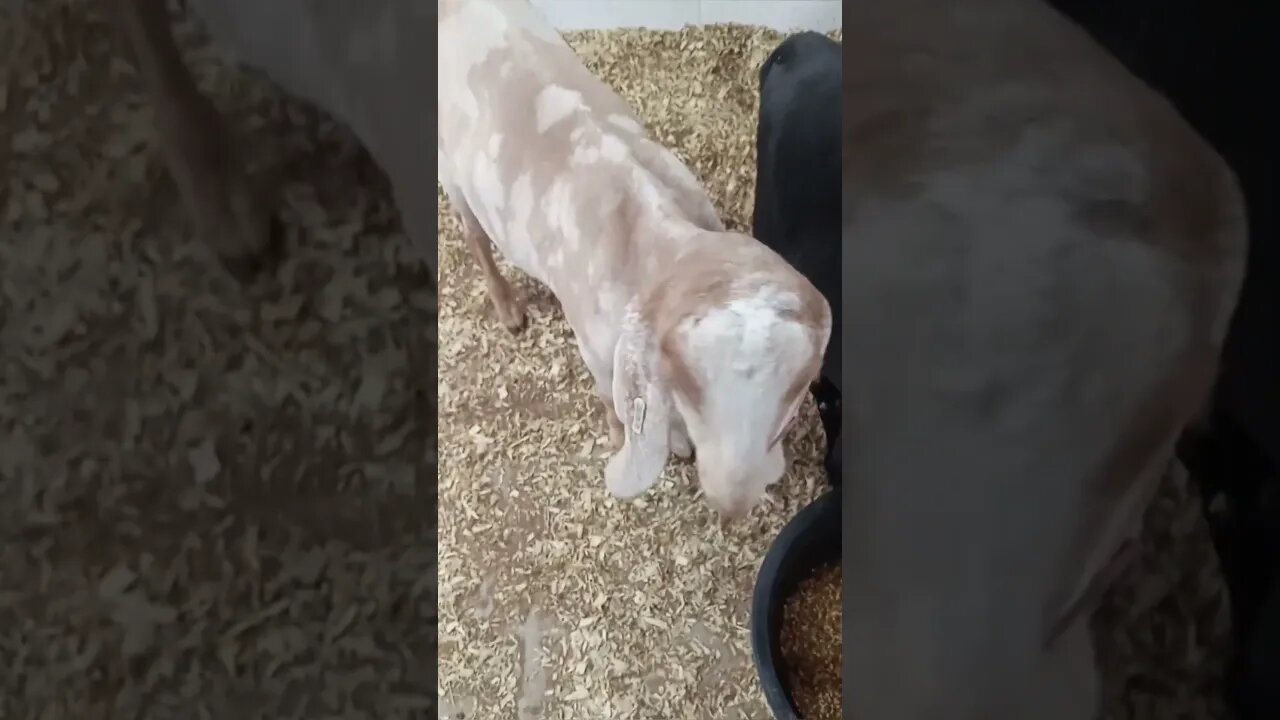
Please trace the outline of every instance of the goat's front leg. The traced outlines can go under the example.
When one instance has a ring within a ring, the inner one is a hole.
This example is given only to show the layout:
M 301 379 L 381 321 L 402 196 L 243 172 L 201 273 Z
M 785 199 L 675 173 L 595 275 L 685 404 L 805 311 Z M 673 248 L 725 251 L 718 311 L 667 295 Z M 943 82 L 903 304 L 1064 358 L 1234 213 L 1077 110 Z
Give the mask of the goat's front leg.
M 580 354 L 595 383 L 595 393 L 603 406 L 610 444 L 614 450 L 619 450 L 624 443 L 625 431 L 615 409 L 612 390 L 612 356 L 607 353 L 594 353 L 583 340 L 583 336 L 575 325 L 575 339 Z
M 619 450 L 623 446 L 625 438 L 625 431 L 621 421 L 618 417 L 611 397 L 609 395 L 601 394 L 601 400 L 604 406 L 606 420 L 608 428 L 610 444 L 614 450 Z
M 273 231 L 273 220 L 268 210 L 270 197 L 263 198 L 263 188 L 252 187 L 228 133 L 223 116 L 199 90 L 179 51 L 171 31 L 165 0 L 112 0 L 115 20 L 133 54 L 140 76 L 153 106 L 159 146 L 198 234 L 210 245 L 229 270 L 243 278 L 255 272 L 277 247 L 279 233 Z
M 671 452 L 681 460 L 688 461 L 693 458 L 695 449 L 688 435 L 687 429 L 682 419 L 677 414 L 673 416 L 669 436 L 669 444 Z

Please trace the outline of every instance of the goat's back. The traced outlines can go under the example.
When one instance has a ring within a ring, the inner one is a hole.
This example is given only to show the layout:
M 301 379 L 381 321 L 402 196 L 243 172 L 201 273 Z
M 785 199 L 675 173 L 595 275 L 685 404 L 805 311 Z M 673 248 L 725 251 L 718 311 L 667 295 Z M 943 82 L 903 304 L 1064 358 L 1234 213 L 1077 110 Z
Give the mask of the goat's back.
M 692 230 L 724 230 L 715 208 L 695 177 L 670 151 L 653 142 L 625 101 L 592 73 L 534 7 L 519 0 L 464 0 L 451 5 L 441 18 L 439 34 L 439 157 L 441 177 L 452 194 L 463 197 L 489 236 L 518 267 L 551 286 L 573 321 L 578 305 L 594 303 L 605 284 L 635 290 L 642 276 L 651 276 L 683 248 L 664 221 L 679 221 Z

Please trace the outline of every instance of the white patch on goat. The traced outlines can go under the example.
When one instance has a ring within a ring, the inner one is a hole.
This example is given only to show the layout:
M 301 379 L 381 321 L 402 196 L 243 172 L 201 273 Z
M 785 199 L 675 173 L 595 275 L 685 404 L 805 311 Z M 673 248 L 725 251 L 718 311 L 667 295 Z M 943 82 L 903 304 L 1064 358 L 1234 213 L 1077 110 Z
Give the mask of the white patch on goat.
M 627 159 L 629 154 L 629 150 L 625 143 L 614 135 L 606 134 L 601 138 L 600 149 L 600 154 L 607 160 L 614 162 L 621 162 Z
M 793 291 L 780 289 L 775 286 L 768 286 L 768 277 L 763 277 L 764 273 L 754 273 L 744 277 L 743 280 L 748 282 L 755 281 L 766 287 L 765 293 L 768 299 L 769 307 L 779 313 L 799 314 L 803 308 L 800 296 Z
M 575 199 L 570 181 L 562 176 L 554 182 L 546 195 L 544 206 L 551 228 L 560 234 L 563 240 L 563 246 L 574 252 L 580 245 L 580 229 L 576 215 Z M 560 252 L 561 263 L 563 259 L 563 252 Z
M 534 220 L 535 198 L 532 175 L 527 172 L 517 177 L 508 189 L 508 206 L 506 216 L 505 236 L 501 239 L 495 238 L 503 253 L 510 262 L 524 272 L 541 281 L 546 282 L 544 267 L 539 250 L 535 245 L 535 240 L 544 235 L 535 235 L 538 228 Z
M 601 154 L 600 149 L 592 143 L 579 143 L 575 145 L 572 155 L 570 157 L 570 164 L 576 167 L 580 167 L 593 164 L 599 161 Z
M 584 107 L 582 95 L 577 92 L 561 86 L 552 84 L 541 90 L 535 100 L 535 115 L 536 129 L 540 134 L 545 132 L 557 123 L 565 119 L 578 109 Z
M 613 362 L 616 346 L 621 335 L 620 326 L 616 319 L 624 316 L 630 295 L 617 286 L 606 282 L 592 286 L 597 288 L 596 301 L 598 308 L 595 312 L 585 313 L 581 320 L 580 350 L 585 360 L 589 353 L 593 358 L 588 365 L 590 370 L 612 405 Z
M 611 319 L 624 316 L 632 295 L 617 283 L 608 283 L 601 286 L 597 294 L 597 302 L 602 311 L 600 317 L 601 326 L 600 330 L 608 337 L 608 347 L 611 355 L 620 333 L 619 325 Z
M 668 197 L 655 183 L 655 178 L 646 170 L 639 166 L 633 166 L 631 172 L 631 188 L 637 198 L 646 209 L 652 210 L 662 207 Z
M 476 154 L 473 170 L 472 184 L 481 194 L 486 203 L 494 209 L 499 211 L 504 209 L 506 205 L 506 191 L 499 177 L 497 164 L 491 158 L 481 154 Z
M 471 185 L 477 191 L 479 202 L 472 208 L 488 234 L 493 237 L 501 227 L 501 218 L 506 205 L 505 190 L 499 176 L 496 163 L 482 154 L 476 154 Z
M 505 14 L 481 3 L 467 3 L 438 22 L 438 41 L 440 49 L 438 67 L 438 99 L 441 106 L 454 108 L 468 117 L 475 118 L 479 116 L 479 102 L 472 87 L 466 82 L 454 82 L 465 78 L 469 70 L 487 59 L 491 52 L 509 46 L 507 34 L 510 25 Z
M 710 310 L 698 324 L 697 338 L 715 339 L 717 347 L 700 349 L 714 352 L 732 351 L 732 368 L 735 372 L 746 373 L 755 371 L 771 360 L 766 356 L 771 350 L 770 336 L 778 323 L 776 293 L 759 293 L 752 296 L 735 300 L 727 306 Z M 723 343 L 727 338 L 737 338 L 737 342 Z
M 489 157 L 496 161 L 498 157 L 502 146 L 503 138 L 502 134 L 498 133 L 494 133 L 489 139 L 488 152 Z
M 520 229 L 526 232 L 532 220 L 534 201 L 531 174 L 527 172 L 517 177 L 510 189 L 510 199 L 509 232 L 517 237 Z
M 606 119 L 607 122 L 620 129 L 626 132 L 639 135 L 644 133 L 643 126 L 638 123 L 635 119 L 621 114 L 610 114 Z

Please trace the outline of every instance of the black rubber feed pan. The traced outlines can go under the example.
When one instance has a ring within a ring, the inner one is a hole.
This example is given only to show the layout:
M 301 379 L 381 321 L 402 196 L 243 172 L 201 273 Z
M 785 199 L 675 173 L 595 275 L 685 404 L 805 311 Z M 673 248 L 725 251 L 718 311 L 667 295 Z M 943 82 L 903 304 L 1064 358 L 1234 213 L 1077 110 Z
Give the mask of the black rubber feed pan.
M 750 627 L 753 657 L 767 703 L 776 720 L 804 720 L 795 706 L 790 689 L 786 683 L 786 670 L 781 651 L 780 639 L 785 602 L 803 579 L 819 566 L 839 562 L 841 555 L 841 491 L 837 488 L 826 492 L 795 515 L 777 536 L 766 555 L 757 577 L 751 606 Z

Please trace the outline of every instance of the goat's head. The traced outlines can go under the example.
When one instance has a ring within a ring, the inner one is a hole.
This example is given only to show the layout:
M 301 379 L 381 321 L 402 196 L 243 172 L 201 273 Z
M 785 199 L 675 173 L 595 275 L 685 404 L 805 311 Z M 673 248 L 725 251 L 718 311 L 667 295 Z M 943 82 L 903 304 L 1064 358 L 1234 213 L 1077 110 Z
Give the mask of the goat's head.
M 779 257 L 749 237 L 727 233 L 708 233 L 696 248 L 679 259 L 670 272 L 631 302 L 615 354 L 613 388 L 615 409 L 625 429 L 625 446 L 610 460 L 606 475 L 609 489 L 617 497 L 632 497 L 648 489 L 660 475 L 668 458 L 672 411 L 678 413 L 696 450 L 699 482 L 709 502 L 726 518 L 747 514 L 785 469 L 782 442 L 812 381 L 816 380 L 831 329 L 830 307 L 818 291 Z

